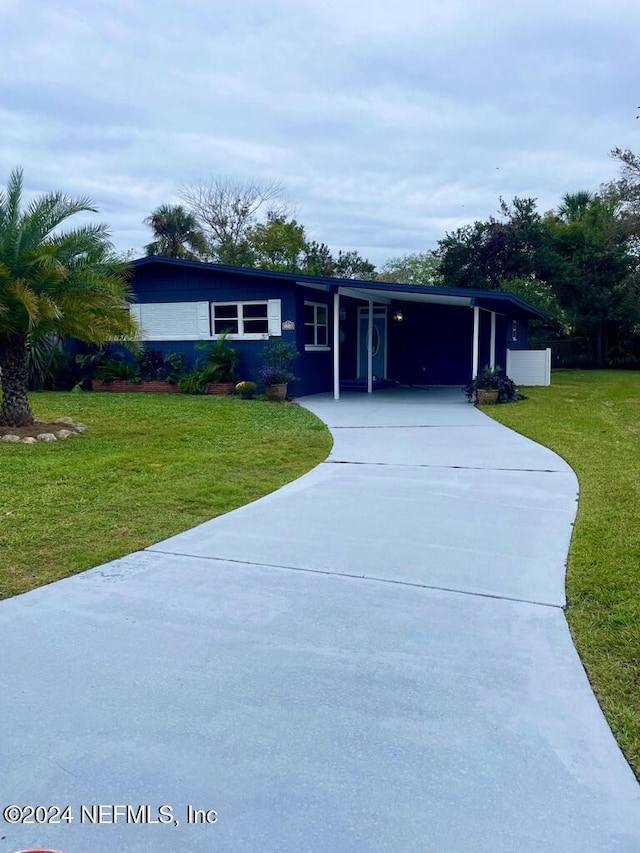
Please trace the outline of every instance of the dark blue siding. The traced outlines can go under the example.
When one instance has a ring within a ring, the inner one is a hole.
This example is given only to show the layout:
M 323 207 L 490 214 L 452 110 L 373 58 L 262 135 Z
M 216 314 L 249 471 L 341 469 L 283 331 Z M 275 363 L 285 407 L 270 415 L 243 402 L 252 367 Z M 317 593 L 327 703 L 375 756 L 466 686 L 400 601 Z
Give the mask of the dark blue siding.
M 296 363 L 294 371 L 299 378 L 297 386 L 300 394 L 312 394 L 331 391 L 333 384 L 333 294 L 315 289 L 298 287 L 296 297 L 296 314 L 290 318 L 296 320 L 296 343 L 300 356 Z M 327 307 L 328 321 L 328 351 L 305 351 L 304 301 L 313 302 Z
M 490 365 L 491 357 L 491 313 L 482 309 L 479 313 L 480 326 L 479 331 L 479 370 L 486 366 Z
M 496 315 L 496 366 L 505 369 L 506 365 L 507 337 L 507 329 L 510 324 L 509 318 L 502 315 Z
M 515 350 L 526 349 L 528 344 L 528 320 L 521 318 L 511 317 L 508 322 L 506 332 L 506 348 Z M 516 340 L 513 339 L 513 323 L 516 322 Z

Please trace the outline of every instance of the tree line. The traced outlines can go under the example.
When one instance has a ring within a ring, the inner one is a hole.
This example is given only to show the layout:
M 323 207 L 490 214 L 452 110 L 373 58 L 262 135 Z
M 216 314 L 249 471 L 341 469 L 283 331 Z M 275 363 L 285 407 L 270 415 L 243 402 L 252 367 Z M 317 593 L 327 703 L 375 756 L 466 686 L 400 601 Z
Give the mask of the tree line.
M 221 179 L 184 189 L 181 205 L 162 205 L 147 218 L 155 236 L 146 252 L 277 270 L 347 278 L 378 279 L 403 283 L 511 291 L 543 310 L 551 322 L 545 333 L 576 344 L 578 360 L 599 366 L 640 366 L 640 155 L 617 148 L 612 153 L 620 167 L 620 177 L 594 192 L 587 190 L 566 194 L 556 210 L 540 214 L 533 198 L 515 198 L 511 203 L 501 202 L 498 216 L 470 224 L 445 235 L 434 250 L 391 258 L 379 270 L 355 251 L 332 253 L 326 244 L 308 239 L 304 228 L 281 201 L 282 191 L 278 185 L 235 185 Z M 64 231 L 61 227 L 70 216 L 97 210 L 88 198 L 73 199 L 59 192 L 46 194 L 23 206 L 23 171 L 15 169 L 0 196 L 0 381 L 2 388 L 0 425 L 21 426 L 34 421 L 27 399 L 28 366 L 51 353 L 57 341 L 70 336 L 91 343 L 131 339 L 137 331 L 126 305 L 130 293 L 127 263 L 116 256 L 105 225 L 87 225 Z
M 598 191 L 582 190 L 565 194 L 555 211 L 539 212 L 536 199 L 516 197 L 509 203 L 500 198 L 498 214 L 454 230 L 438 241 L 436 249 L 389 258 L 379 269 L 355 250 L 332 253 L 327 243 L 311 240 L 284 200 L 281 184 L 239 183 L 219 178 L 182 187 L 179 204 L 159 206 L 145 221 L 153 231 L 153 239 L 145 248 L 146 253 L 278 271 L 342 278 L 389 281 L 398 283 L 510 291 L 543 311 L 549 320 L 534 330 L 534 341 L 555 343 L 564 361 L 602 366 L 637 366 L 640 362 L 640 279 L 638 261 L 640 229 L 640 155 L 618 148 L 611 152 L 621 168 L 618 179 L 600 187 Z
M 460 228 L 441 239 L 435 253 L 438 260 L 437 282 L 453 287 L 510 291 L 543 311 L 549 322 L 537 332 L 537 341 L 555 342 L 560 363 L 618 367 L 636 367 L 640 365 L 640 157 L 627 150 L 615 149 L 611 152 L 620 164 L 620 177 L 600 187 L 598 191 L 582 190 L 565 194 L 557 209 L 540 214 L 534 198 L 516 198 L 509 204 L 501 199 L 499 216 Z

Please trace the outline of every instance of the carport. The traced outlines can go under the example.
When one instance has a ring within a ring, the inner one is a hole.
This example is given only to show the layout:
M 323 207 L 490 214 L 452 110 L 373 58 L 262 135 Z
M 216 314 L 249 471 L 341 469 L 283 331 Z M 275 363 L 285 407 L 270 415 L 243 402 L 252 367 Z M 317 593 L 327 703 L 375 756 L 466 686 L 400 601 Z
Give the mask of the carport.
M 368 393 L 372 393 L 378 381 L 387 380 L 410 385 L 465 385 L 485 365 L 505 367 L 508 349 L 524 349 L 527 345 L 528 320 L 545 318 L 542 313 L 510 293 L 446 288 L 357 282 L 353 286 L 342 283 L 333 289 L 333 396 L 337 400 L 346 381 L 359 381 Z

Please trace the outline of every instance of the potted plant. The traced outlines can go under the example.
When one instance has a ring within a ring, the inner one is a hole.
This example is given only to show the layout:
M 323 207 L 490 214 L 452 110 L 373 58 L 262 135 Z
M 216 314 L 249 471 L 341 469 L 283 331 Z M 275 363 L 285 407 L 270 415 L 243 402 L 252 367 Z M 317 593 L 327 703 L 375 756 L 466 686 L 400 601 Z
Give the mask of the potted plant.
M 292 371 L 292 365 L 298 354 L 296 347 L 291 343 L 280 340 L 271 340 L 264 347 L 260 356 L 261 365 L 258 372 L 259 378 L 265 386 L 267 400 L 281 402 L 285 400 L 287 395 L 287 385 L 296 378 Z
M 474 401 L 480 405 L 495 405 L 498 401 L 500 387 L 501 367 L 492 368 L 486 365 L 482 370 L 463 390 L 466 394 L 470 402 Z
M 491 368 L 486 365 L 470 384 L 463 388 L 463 392 L 467 395 L 469 402 L 474 402 L 480 405 L 491 405 L 497 403 L 509 403 L 527 399 L 518 390 L 513 380 L 508 377 L 500 367 Z

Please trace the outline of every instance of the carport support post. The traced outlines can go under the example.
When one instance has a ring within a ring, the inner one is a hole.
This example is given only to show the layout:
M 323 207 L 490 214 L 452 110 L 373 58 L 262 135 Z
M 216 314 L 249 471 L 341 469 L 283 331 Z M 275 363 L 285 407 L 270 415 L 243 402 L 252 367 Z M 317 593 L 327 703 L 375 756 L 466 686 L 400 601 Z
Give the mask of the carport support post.
M 472 362 L 472 379 L 478 375 L 479 353 L 479 314 L 480 310 L 478 306 L 473 306 L 473 339 Z
M 490 345 L 490 366 L 493 370 L 495 367 L 495 355 L 496 333 L 496 313 L 491 311 L 491 322 Z
M 333 317 L 334 321 L 333 326 L 333 381 L 334 399 L 339 401 L 340 397 L 340 342 L 339 323 L 340 295 L 337 289 L 334 294 Z
M 368 308 L 368 321 L 367 344 L 367 392 L 371 394 L 373 390 L 373 378 L 372 374 L 373 364 L 372 341 L 373 337 L 373 301 L 369 299 Z

